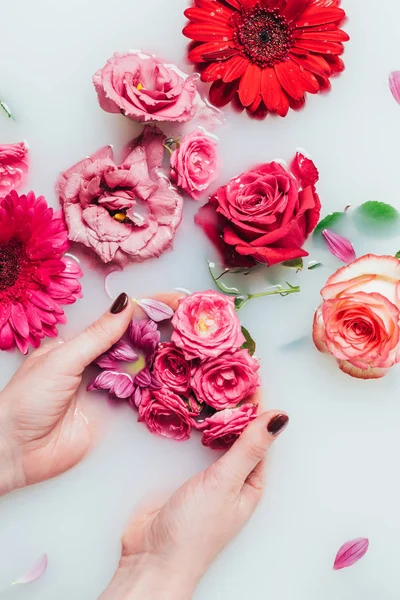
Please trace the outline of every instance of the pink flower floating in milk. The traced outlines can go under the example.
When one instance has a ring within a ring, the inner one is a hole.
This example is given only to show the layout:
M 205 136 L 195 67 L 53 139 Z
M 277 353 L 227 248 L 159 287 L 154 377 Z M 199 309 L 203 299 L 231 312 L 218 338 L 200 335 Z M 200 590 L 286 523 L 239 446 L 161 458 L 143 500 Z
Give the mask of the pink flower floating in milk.
M 234 298 L 212 291 L 195 293 L 180 299 L 176 310 L 171 320 L 172 332 L 167 341 L 160 343 L 160 334 L 157 324 L 151 320 L 133 321 L 124 337 L 105 354 L 96 361 L 96 365 L 102 369 L 88 389 L 106 389 L 113 400 L 128 401 L 133 408 L 137 408 L 139 422 L 144 422 L 150 431 L 159 435 L 180 440 L 188 439 L 194 429 L 202 431 L 202 444 L 217 449 L 228 448 L 256 416 L 258 407 L 257 390 L 260 385 L 259 362 L 250 354 L 235 307 Z M 161 303 L 153 300 L 153 305 L 142 304 L 148 314 L 161 314 Z

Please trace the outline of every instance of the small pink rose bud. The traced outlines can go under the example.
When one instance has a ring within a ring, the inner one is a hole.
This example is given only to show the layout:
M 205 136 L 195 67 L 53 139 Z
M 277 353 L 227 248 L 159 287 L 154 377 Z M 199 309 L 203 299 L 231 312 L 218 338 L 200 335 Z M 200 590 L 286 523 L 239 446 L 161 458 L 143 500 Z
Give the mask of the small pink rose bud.
M 345 263 L 349 263 L 355 260 L 356 256 L 352 243 L 346 238 L 328 229 L 323 229 L 322 234 L 326 242 L 331 253 L 340 260 Z
M 349 567 L 353 565 L 363 557 L 366 553 L 368 549 L 369 545 L 369 540 L 366 538 L 359 538 L 347 542 L 340 548 L 336 556 L 333 568 L 334 570 L 338 570 Z

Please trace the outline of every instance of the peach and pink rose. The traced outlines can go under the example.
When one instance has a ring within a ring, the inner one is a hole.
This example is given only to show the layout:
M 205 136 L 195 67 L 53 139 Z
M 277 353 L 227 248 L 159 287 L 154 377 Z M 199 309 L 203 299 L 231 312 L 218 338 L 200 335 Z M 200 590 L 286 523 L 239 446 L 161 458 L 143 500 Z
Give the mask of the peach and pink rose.
M 172 391 L 178 394 L 186 394 L 189 389 L 191 374 L 191 363 L 186 360 L 182 349 L 177 347 L 173 342 L 167 342 L 159 345 L 153 364 L 153 375 L 165 386 Z
M 123 267 L 129 262 L 139 262 L 152 257 L 157 257 L 172 245 L 173 238 L 182 218 L 183 202 L 181 195 L 171 185 L 162 168 L 165 136 L 158 128 L 147 125 L 141 135 L 132 142 L 129 152 L 120 165 L 115 162 L 112 148 L 107 146 L 71 167 L 59 177 L 57 187 L 69 232 L 69 240 L 83 244 L 95 252 L 103 262 Z
M 207 135 L 198 130 L 185 136 L 171 156 L 171 171 L 172 179 L 180 188 L 194 199 L 198 199 L 216 179 L 218 175 L 218 162 L 217 145 L 215 141 Z
M 378 256 L 369 254 L 340 269 L 330 277 L 321 292 L 323 302 L 316 312 L 314 320 L 313 333 L 314 343 L 320 351 L 330 353 L 337 359 L 340 369 L 353 377 L 367 379 L 383 377 L 391 367 L 400 361 L 400 260 L 390 256 Z
M 141 401 L 138 408 L 139 412 L 139 422 L 144 422 L 151 432 L 161 436 L 175 439 L 181 441 L 189 439 L 192 426 L 192 419 L 187 405 L 182 398 L 164 386 L 162 389 L 150 391 L 145 389 L 142 393 Z
M 231 409 L 226 409 L 218 412 L 206 419 L 202 428 L 203 431 L 202 444 L 216 450 L 225 450 L 231 447 L 248 425 L 252 421 L 256 418 L 257 414 L 258 406 L 254 404 L 246 403 L 237 408 Z
M 28 159 L 27 161 L 28 148 L 24 141 L 20 143 L 10 144 L 4 144 L 0 145 L 0 197 L 6 197 L 13 189 L 18 189 L 23 182 L 27 174 L 28 168 Z
M 191 381 L 191 386 L 198 400 L 218 410 L 233 408 L 254 393 L 260 384 L 258 372 L 260 366 L 258 361 L 249 355 L 248 350 L 240 349 L 233 353 L 222 354 L 219 358 L 206 360 L 195 369 Z
M 235 310 L 234 298 L 212 291 L 206 291 L 192 294 L 180 300 L 177 310 L 172 320 L 174 331 L 170 340 L 183 350 L 186 359 L 198 358 L 203 359 L 219 357 L 223 352 L 233 352 L 242 346 L 245 341 L 238 316 Z
M 93 77 L 93 82 L 98 95 L 99 104 L 103 110 L 113 113 L 121 113 L 139 122 L 154 121 L 186 122 L 195 115 L 198 96 L 195 77 L 185 75 L 174 65 L 164 63 L 152 56 L 141 52 L 127 52 L 125 53 L 115 53 L 107 62 L 105 66 L 97 71 Z

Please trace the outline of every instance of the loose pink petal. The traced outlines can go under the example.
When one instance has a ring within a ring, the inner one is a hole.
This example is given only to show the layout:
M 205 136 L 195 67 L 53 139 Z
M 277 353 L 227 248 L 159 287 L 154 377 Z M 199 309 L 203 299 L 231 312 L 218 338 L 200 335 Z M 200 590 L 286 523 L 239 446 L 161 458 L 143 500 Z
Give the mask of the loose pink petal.
M 345 263 L 349 263 L 355 260 L 356 256 L 355 251 L 351 242 L 346 238 L 328 229 L 323 229 L 322 234 L 326 242 L 331 253 L 340 260 Z
M 389 84 L 390 90 L 394 98 L 399 105 L 400 103 L 400 71 L 394 71 L 390 74 L 389 79 Z
M 334 570 L 338 570 L 349 567 L 359 561 L 366 553 L 368 549 L 369 545 L 369 540 L 366 538 L 358 538 L 353 540 L 346 542 L 339 550 L 336 556 L 335 561 L 333 567 Z
M 164 321 L 173 317 L 174 313 L 170 306 L 160 301 L 152 299 L 143 299 L 137 301 L 138 305 L 140 306 L 150 319 L 156 322 Z
M 45 572 L 47 568 L 48 563 L 48 559 L 45 553 L 36 564 L 24 575 L 15 581 L 12 585 L 25 584 L 33 582 L 40 578 Z

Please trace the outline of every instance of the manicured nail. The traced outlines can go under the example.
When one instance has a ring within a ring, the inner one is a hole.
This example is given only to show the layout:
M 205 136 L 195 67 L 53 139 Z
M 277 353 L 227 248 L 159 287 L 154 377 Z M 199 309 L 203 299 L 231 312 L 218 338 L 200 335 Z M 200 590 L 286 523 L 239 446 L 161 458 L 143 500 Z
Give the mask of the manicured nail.
M 114 302 L 112 306 L 111 307 L 110 312 L 113 314 L 118 314 L 120 313 L 127 307 L 129 299 L 126 293 L 121 293 Z
M 271 419 L 268 424 L 267 427 L 268 432 L 273 435 L 276 435 L 282 431 L 286 426 L 289 420 L 289 417 L 285 414 L 278 414 Z

